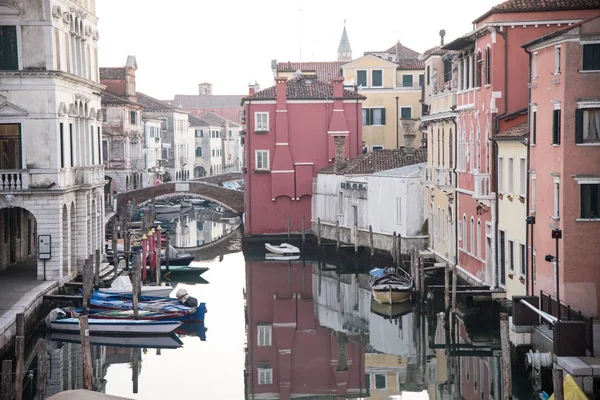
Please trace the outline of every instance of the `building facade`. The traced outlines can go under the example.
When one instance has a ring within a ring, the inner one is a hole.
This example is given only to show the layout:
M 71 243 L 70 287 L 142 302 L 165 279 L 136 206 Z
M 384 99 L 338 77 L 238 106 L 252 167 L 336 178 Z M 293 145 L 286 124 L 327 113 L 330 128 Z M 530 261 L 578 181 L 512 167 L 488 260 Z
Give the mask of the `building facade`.
M 332 85 L 307 76 L 295 79 L 277 78 L 275 86 L 244 97 L 245 127 L 244 147 L 246 163 L 245 174 L 245 235 L 257 235 L 271 233 L 283 233 L 288 231 L 288 220 L 291 231 L 297 232 L 302 229 L 302 219 L 308 228 L 311 219 L 311 206 L 313 191 L 313 178 L 320 169 L 332 164 L 334 160 L 343 163 L 346 158 L 352 158 L 360 154 L 362 140 L 360 128 L 363 96 L 355 92 L 344 90 L 342 78 L 332 79 Z
M 235 122 L 241 123 L 243 114 L 243 110 L 241 104 L 242 95 L 217 95 L 213 94 L 213 84 L 208 82 L 204 82 L 198 85 L 198 95 L 188 95 L 176 94 L 173 100 L 164 102 L 184 110 L 196 116 L 201 117 L 209 113 L 214 113 Z M 258 83 L 255 88 L 258 89 Z
M 95 1 L 86 2 L 66 1 L 47 7 L 41 2 L 17 1 L 0 4 L 0 86 L 0 170 L 0 270 L 28 261 L 37 266 L 37 279 L 69 281 L 96 250 L 104 251 L 104 169 L 102 163 L 102 118 L 100 94 L 104 88 L 99 79 L 97 49 L 98 34 Z
M 215 173 L 237 172 L 241 171 L 241 155 L 243 151 L 242 149 L 240 133 L 241 125 L 214 113 L 207 113 L 201 118 L 205 121 L 213 126 L 219 127 L 219 139 L 221 139 L 220 164 Z
M 144 147 L 142 151 L 144 159 L 144 170 L 142 174 L 142 187 L 149 187 L 161 183 L 163 179 L 164 169 L 162 159 L 162 144 L 161 131 L 162 121 L 157 119 L 147 118 L 143 118 L 142 122 L 144 135 Z
M 600 104 L 599 100 L 600 74 L 600 44 L 597 40 L 600 30 L 600 18 L 596 17 L 540 38 L 526 45 L 525 49 L 531 54 L 531 99 L 529 123 L 531 134 L 529 190 L 531 199 L 529 206 L 530 215 L 535 217 L 535 223 L 530 228 L 529 233 L 535 276 L 534 288 L 554 295 L 559 285 L 561 301 L 596 318 L 600 304 L 600 278 L 597 273 L 600 261 L 600 250 L 597 244 L 600 233 L 600 152 Z M 552 238 L 552 229 L 561 229 L 563 238 L 558 240 L 558 256 L 556 252 L 556 240 Z M 546 256 L 558 257 L 558 272 L 555 259 L 545 261 Z
M 189 115 L 190 130 L 193 130 L 195 139 L 195 152 L 194 177 L 199 177 L 215 175 L 221 173 L 223 152 L 222 130 L 220 126 L 211 124 L 202 118 Z
M 347 63 L 342 66 L 346 86 L 357 86 L 360 93 L 366 96 L 362 112 L 363 138 L 366 151 L 385 149 L 395 149 L 405 146 L 414 148 L 420 146 L 420 132 L 418 128 L 418 119 L 421 115 L 421 106 L 419 102 L 421 95 L 421 90 L 424 80 L 423 63 L 418 58 L 420 54 L 397 43 L 394 47 L 382 52 L 367 52 L 364 56 Z

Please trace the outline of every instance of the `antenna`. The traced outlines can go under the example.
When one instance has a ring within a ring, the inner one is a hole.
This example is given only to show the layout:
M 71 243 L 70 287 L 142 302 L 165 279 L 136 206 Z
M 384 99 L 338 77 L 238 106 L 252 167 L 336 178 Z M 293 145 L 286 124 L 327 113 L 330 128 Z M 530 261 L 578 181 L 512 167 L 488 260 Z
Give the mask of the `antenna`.
M 302 4 L 298 4 L 299 20 L 299 52 L 300 60 L 298 61 L 302 62 L 302 50 L 303 30 L 303 13 Z

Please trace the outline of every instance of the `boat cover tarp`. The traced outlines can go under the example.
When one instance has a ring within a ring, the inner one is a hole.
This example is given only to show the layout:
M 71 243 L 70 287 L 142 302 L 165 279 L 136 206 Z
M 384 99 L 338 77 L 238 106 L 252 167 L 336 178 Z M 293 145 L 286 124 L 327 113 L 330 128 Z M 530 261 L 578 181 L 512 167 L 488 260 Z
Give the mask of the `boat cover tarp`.
M 109 395 L 101 393 L 80 389 L 77 390 L 71 390 L 59 393 L 55 395 L 49 397 L 48 400 L 132 400 L 129 398 L 121 397 Z
M 583 391 L 577 384 L 571 375 L 567 375 L 564 379 L 563 384 L 564 400 L 588 400 L 588 398 Z M 554 400 L 554 394 L 550 396 L 549 400 Z

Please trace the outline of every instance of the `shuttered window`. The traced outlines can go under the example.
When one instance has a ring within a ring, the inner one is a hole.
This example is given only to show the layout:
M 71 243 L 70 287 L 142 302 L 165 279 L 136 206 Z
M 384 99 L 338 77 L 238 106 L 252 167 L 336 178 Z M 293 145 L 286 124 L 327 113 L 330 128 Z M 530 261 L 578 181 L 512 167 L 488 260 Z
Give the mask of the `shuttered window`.
M 17 38 L 16 26 L 0 26 L 0 70 L 18 70 L 18 61 Z
M 589 44 L 583 45 L 583 70 L 600 70 L 600 43 L 593 44 Z
M 381 70 L 373 70 L 372 73 L 372 83 L 371 81 L 373 87 L 379 87 L 383 86 L 382 77 L 383 71 Z
M 371 108 L 370 111 L 371 116 L 370 117 L 370 125 L 385 125 L 386 123 L 385 112 L 385 108 Z
M 553 131 L 552 140 L 552 144 L 555 145 L 560 145 L 561 137 L 561 127 L 560 129 L 561 121 L 561 110 L 556 108 L 553 112 L 553 126 L 552 133 Z
M 367 71 L 363 70 L 357 70 L 356 73 L 356 84 L 359 86 L 367 87 Z
M 600 142 L 600 109 L 576 109 L 576 127 L 575 140 L 577 144 L 586 143 L 596 143 Z

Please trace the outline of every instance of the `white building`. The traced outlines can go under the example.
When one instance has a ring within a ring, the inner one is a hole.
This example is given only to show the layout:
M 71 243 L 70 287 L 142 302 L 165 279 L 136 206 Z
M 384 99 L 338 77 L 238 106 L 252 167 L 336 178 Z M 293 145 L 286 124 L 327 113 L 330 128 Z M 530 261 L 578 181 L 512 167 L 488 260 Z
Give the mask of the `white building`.
M 241 125 L 228 119 L 218 115 L 213 112 L 209 112 L 200 118 L 212 126 L 220 127 L 220 138 L 223 140 L 221 144 L 222 148 L 220 158 L 220 166 L 215 173 L 234 172 L 240 172 L 242 165 L 242 155 L 243 153 L 240 136 Z
M 105 87 L 99 83 L 97 42 L 98 34 L 94 0 L 50 2 L 15 0 L 0 3 L 0 122 L 0 270 L 28 260 L 37 264 L 37 279 L 70 280 L 86 259 L 98 249 L 103 251 L 104 233 L 104 169 L 102 163 L 102 118 L 100 94 Z
M 162 166 L 162 144 L 161 131 L 162 121 L 157 119 L 147 118 L 143 118 L 144 134 L 144 147 L 143 151 L 145 168 L 144 167 L 142 182 L 144 188 L 158 184 L 158 181 L 162 181 L 162 176 L 164 173 L 164 169 Z
M 317 232 L 319 218 L 322 238 L 336 240 L 336 222 L 340 221 L 340 241 L 347 243 L 355 243 L 357 236 L 359 246 L 369 246 L 369 226 L 372 227 L 375 248 L 389 250 L 393 248 L 393 232 L 402 236 L 402 247 L 405 254 L 414 243 L 421 249 L 426 243 L 428 237 L 421 234 L 423 222 L 423 192 L 420 183 L 420 170 L 427 155 L 421 150 L 397 149 L 399 150 L 378 150 L 348 161 L 334 173 L 334 166 L 320 170 L 316 178 L 312 209 L 312 231 Z
M 203 119 L 190 114 L 188 117 L 191 130 L 195 138 L 194 165 L 194 178 L 213 175 L 220 173 L 222 165 L 223 142 L 221 136 L 222 132 L 220 126 L 210 123 Z

